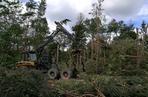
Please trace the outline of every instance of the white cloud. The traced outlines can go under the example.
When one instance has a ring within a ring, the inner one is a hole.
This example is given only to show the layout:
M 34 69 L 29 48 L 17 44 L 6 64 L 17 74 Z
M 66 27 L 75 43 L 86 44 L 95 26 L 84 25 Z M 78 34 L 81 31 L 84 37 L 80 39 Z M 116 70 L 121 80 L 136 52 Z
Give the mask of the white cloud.
M 145 4 L 141 9 L 138 14 L 139 15 L 148 15 L 148 4 Z
M 90 0 L 67 0 L 67 1 L 70 5 L 71 6 L 76 7 L 74 8 L 78 11 L 76 12 L 83 12 L 88 11 L 88 8 L 90 8 L 92 1 Z
M 105 0 L 103 5 L 104 5 L 105 12 L 109 15 L 111 15 L 113 17 L 118 18 L 122 18 L 132 16 L 137 15 L 137 14 L 140 10 L 143 5 L 145 0 Z
M 66 18 L 70 19 L 73 22 L 71 23 L 70 24 L 70 25 L 74 25 L 72 24 L 75 23 L 77 19 L 77 17 L 79 14 L 80 13 L 85 13 L 83 14 L 88 15 L 89 12 L 91 8 L 92 0 L 47 0 L 47 4 L 46 17 L 48 18 L 48 22 L 51 30 L 53 30 L 55 28 L 54 21 L 59 21 Z
M 71 19 L 73 23 L 75 22 L 79 13 L 81 12 L 86 16 L 88 16 L 89 11 L 91 10 L 91 6 L 93 2 L 97 2 L 97 0 L 46 0 L 47 2 L 47 7 L 46 16 L 48 20 L 50 28 L 51 29 L 53 30 L 55 28 L 54 21 L 56 20 L 58 21 L 67 18 Z M 107 18 L 107 21 L 109 21 L 113 18 L 117 19 L 118 20 L 123 20 L 127 21 L 138 16 L 143 15 L 148 15 L 148 6 L 147 8 L 148 3 L 147 0 L 104 0 L 103 7 L 105 14 Z M 35 1 L 39 1 L 41 0 L 37 0 Z M 72 26 L 72 23 L 71 24 Z

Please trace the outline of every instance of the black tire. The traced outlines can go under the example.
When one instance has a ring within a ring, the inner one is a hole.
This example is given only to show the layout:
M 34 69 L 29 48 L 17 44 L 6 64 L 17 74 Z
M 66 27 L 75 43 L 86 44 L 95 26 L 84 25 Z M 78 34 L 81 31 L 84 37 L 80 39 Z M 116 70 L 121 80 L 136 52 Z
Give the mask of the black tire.
M 72 78 L 73 73 L 72 70 L 68 69 L 61 72 L 61 78 L 64 79 L 68 79 Z
M 53 68 L 49 70 L 48 73 L 49 78 L 53 80 L 55 79 L 59 79 L 59 75 L 60 75 L 58 70 L 54 68 Z

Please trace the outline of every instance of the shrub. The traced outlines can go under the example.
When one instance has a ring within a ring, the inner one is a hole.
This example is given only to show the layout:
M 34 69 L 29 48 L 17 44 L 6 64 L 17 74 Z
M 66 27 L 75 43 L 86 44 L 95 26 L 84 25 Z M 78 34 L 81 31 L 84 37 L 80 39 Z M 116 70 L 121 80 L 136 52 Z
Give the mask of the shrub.
M 90 82 L 94 81 L 95 83 L 95 87 L 101 88 L 100 89 L 104 94 L 107 97 L 147 97 L 148 93 L 148 77 L 146 76 L 107 76 L 93 75 L 89 75 L 82 73 L 84 74 L 80 74 L 80 78 L 84 79 L 85 81 Z
M 86 69 L 86 73 L 89 74 L 96 74 L 96 68 L 97 66 L 94 60 L 88 60 L 85 67 Z
M 9 70 L 1 67 L 0 70 L 0 97 L 50 97 L 49 95 L 50 89 L 48 87 L 47 81 L 48 82 L 45 78 L 45 74 L 44 76 L 41 72 L 34 70 L 19 69 L 15 70 Z
M 56 82 L 56 90 L 57 88 L 59 93 L 64 94 L 66 92 L 73 93 L 71 94 L 76 94 L 80 95 L 85 93 L 86 92 L 94 92 L 95 91 L 92 85 L 86 81 L 82 80 L 78 80 L 73 79 L 69 80 L 60 80 Z

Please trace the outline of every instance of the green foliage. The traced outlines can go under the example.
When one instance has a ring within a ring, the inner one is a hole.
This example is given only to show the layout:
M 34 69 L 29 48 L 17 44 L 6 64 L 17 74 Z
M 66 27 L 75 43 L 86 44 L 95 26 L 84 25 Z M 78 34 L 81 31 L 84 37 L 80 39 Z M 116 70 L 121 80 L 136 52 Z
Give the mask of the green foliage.
M 95 19 L 91 18 L 93 19 L 86 19 L 84 22 L 84 24 L 86 28 L 86 30 L 88 34 L 88 36 L 94 37 L 95 33 L 96 35 L 97 29 L 96 30 L 97 26 L 95 22 Z
M 49 35 L 49 30 L 46 18 L 44 16 L 45 14 L 46 4 L 45 0 L 42 0 L 39 4 L 33 0 L 28 1 L 26 4 L 26 8 L 27 8 L 25 13 L 21 11 L 23 10 L 23 8 L 22 4 L 19 2 L 18 1 L 20 0 L 12 0 L 14 1 L 9 0 L 5 0 L 5 5 L 1 6 L 0 17 L 1 21 L 0 22 L 0 47 L 1 45 L 0 52 L 0 65 L 3 66 L 11 68 L 14 68 L 17 61 L 21 60 L 21 53 L 25 50 L 30 50 L 30 46 L 32 46 L 34 50 L 35 49 L 43 42 L 45 37 L 48 32 Z
M 77 95 L 84 94 L 86 92 L 94 92 L 95 90 L 91 84 L 92 83 L 89 83 L 83 80 L 60 80 L 56 82 L 56 89 L 57 89 L 59 93 L 63 94 L 67 92 L 71 93 L 72 94 L 79 94 Z
M 44 16 L 45 15 L 46 5 L 46 0 L 41 0 L 41 1 L 38 8 L 38 16 Z
M 110 76 L 90 75 L 84 73 L 79 75 L 80 76 L 79 79 L 64 80 L 60 80 L 54 81 L 54 87 L 51 88 L 49 87 L 48 86 L 46 75 L 45 75 L 38 71 L 34 70 L 22 69 L 10 70 L 1 67 L 0 70 L 0 96 L 3 97 L 62 97 L 63 94 L 68 93 L 73 94 L 82 95 L 85 93 L 91 93 L 95 95 L 96 95 L 96 88 L 99 88 L 102 93 L 107 97 L 147 97 L 148 93 L 148 77 L 146 76 Z
M 98 87 L 104 94 L 107 97 L 147 97 L 148 91 L 147 93 L 148 87 L 148 82 L 147 84 L 148 78 L 147 76 L 107 76 L 91 75 L 81 74 L 80 77 L 81 78 L 85 80 L 87 82 L 95 82 L 95 86 L 93 87 Z
M 80 22 L 80 23 L 76 25 L 72 28 L 73 30 L 74 32 L 75 30 L 74 37 L 72 45 L 73 50 L 74 49 L 78 49 L 83 48 L 84 50 L 86 43 L 86 37 L 85 32 L 86 30 L 84 24 Z M 83 21 L 82 20 L 82 22 L 83 22 Z
M 36 9 L 37 5 L 37 4 L 38 3 L 33 0 L 28 0 L 30 1 L 26 3 L 26 7 L 29 9 Z
M 51 97 L 49 96 L 50 90 L 48 86 L 47 80 L 45 79 L 45 75 L 44 75 L 40 72 L 35 70 L 19 69 L 13 70 L 9 70 L 5 68 L 2 68 L 1 66 L 0 71 L 0 92 L 1 90 L 0 95 L 2 97 Z
M 95 61 L 91 60 L 87 60 L 86 67 L 85 65 L 86 71 L 86 73 L 89 74 L 96 74 L 96 69 L 97 65 L 96 65 Z
M 119 30 L 121 30 L 120 33 L 121 33 L 119 37 L 119 39 L 124 39 L 128 38 L 131 39 L 135 39 L 133 40 L 137 39 L 138 35 L 132 30 L 134 29 L 133 25 L 128 25 L 130 26 L 126 25 L 124 26 Z
M 145 76 L 104 76 L 94 75 L 80 74 L 80 79 L 82 80 L 60 80 L 55 82 L 55 88 L 56 94 L 63 94 L 67 93 L 72 94 L 81 95 L 85 93 L 91 93 L 95 95 L 96 93 L 96 88 L 97 88 L 107 97 L 147 97 L 148 91 L 147 93 L 148 87 L 148 83 L 147 85 L 148 78 Z
M 75 65 L 71 63 L 77 63 L 76 65 L 82 66 L 82 62 L 87 74 L 80 74 L 80 80 L 64 80 L 56 81 L 56 85 L 55 89 L 50 90 L 48 87 L 46 77 L 38 71 L 34 70 L 21 69 L 11 70 L 5 69 L 8 68 L 14 69 L 17 61 L 21 60 L 21 52 L 31 50 L 31 46 L 34 50 L 35 49 L 46 40 L 45 37 L 50 34 L 47 20 L 45 17 L 46 4 L 46 0 L 42 0 L 38 3 L 34 0 L 29 0 L 26 4 L 26 9 L 25 13 L 22 13 L 23 7 L 21 3 L 17 1 L 5 0 L 6 5 L 0 5 L 0 66 L 6 67 L 4 68 L 0 67 L 0 97 L 59 97 L 64 93 L 68 91 L 73 93 L 82 94 L 86 92 L 96 92 L 95 87 L 98 87 L 108 97 L 147 97 L 148 93 L 148 77 L 144 77 L 148 75 L 148 38 L 146 24 L 144 21 L 141 25 L 141 32 L 135 33 L 133 25 L 126 24 L 122 21 L 113 20 L 108 24 L 104 26 L 101 21 L 102 17 L 102 4 L 103 0 L 99 0 L 98 5 L 97 3 L 93 4 L 93 8 L 90 14 L 94 17 L 90 19 L 85 19 L 81 14 L 77 23 L 72 28 L 73 32 L 73 40 L 68 40 L 66 36 L 59 33 L 55 40 L 48 46 L 47 51 L 48 49 L 50 64 L 52 57 L 57 57 L 57 45 L 59 45 L 59 64 L 61 64 L 61 70 L 66 67 L 70 67 L 70 65 Z M 116 76 L 107 76 L 91 75 L 96 73 L 100 70 L 99 75 L 114 75 Z M 60 22 L 61 24 L 65 24 L 71 20 L 66 19 Z M 79 51 L 73 54 L 72 55 L 71 49 Z M 95 86 L 91 82 L 95 81 Z M 67 51 L 64 51 L 66 47 Z
M 115 31 L 113 32 L 117 33 L 120 27 L 120 26 L 123 22 L 118 23 L 114 18 L 108 25 L 108 31 L 106 32 L 110 32 L 108 33 Z
M 6 67 L 13 67 L 15 62 L 17 61 L 15 60 L 18 60 L 20 56 L 18 55 L 20 54 L 19 49 L 18 49 L 21 43 L 21 37 L 22 39 L 21 35 L 23 31 L 23 29 L 20 24 L 20 20 L 21 21 L 19 17 L 16 16 L 22 14 L 20 13 L 22 9 L 20 4 L 18 3 L 20 2 L 14 1 L 5 1 L 5 5 L 3 6 L 6 6 L 2 8 L 0 14 L 1 14 L 0 17 L 1 21 L 0 22 L 0 47 L 1 45 L 0 52 L 1 50 L 0 55 L 0 65 L 2 65 Z

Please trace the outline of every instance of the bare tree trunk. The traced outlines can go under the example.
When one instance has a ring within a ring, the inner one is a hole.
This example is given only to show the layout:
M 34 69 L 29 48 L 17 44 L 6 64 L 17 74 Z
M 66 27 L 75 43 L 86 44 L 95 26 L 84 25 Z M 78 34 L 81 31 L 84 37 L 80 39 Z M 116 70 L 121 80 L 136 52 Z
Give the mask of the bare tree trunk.
M 92 38 L 91 45 L 91 60 L 93 60 L 94 54 L 94 38 Z M 93 36 L 92 35 L 92 37 L 93 37 Z
M 139 54 L 138 58 L 139 56 L 138 61 L 137 67 L 138 69 L 141 64 L 142 58 L 143 60 L 144 52 L 144 40 L 142 40 L 141 45 L 141 47 L 137 50 L 139 50 Z M 141 49 L 140 50 L 140 48 L 141 48 Z
M 93 40 L 92 38 L 91 45 L 91 60 L 93 60 L 94 52 L 93 54 L 94 48 L 93 44 Z
M 98 66 L 99 54 L 99 46 L 97 42 L 96 47 L 96 63 Z
M 58 43 L 57 47 L 56 60 L 56 64 L 60 63 L 59 62 L 59 45 Z

